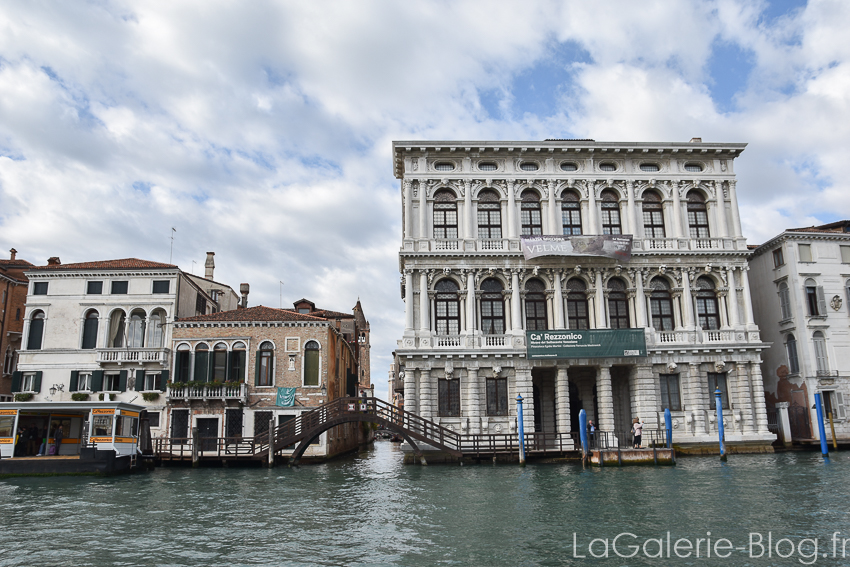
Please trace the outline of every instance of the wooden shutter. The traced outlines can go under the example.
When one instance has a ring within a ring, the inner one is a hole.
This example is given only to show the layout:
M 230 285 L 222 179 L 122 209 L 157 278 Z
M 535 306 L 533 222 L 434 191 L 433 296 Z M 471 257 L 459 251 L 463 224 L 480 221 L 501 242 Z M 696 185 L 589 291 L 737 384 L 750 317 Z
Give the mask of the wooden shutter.
M 846 411 L 845 409 L 843 393 L 839 391 L 835 391 L 836 409 L 837 416 L 834 416 L 838 419 L 846 419 Z
M 169 371 L 164 369 L 161 373 L 159 390 L 162 392 L 165 392 L 167 388 L 167 384 L 169 380 Z
M 92 379 L 91 392 L 98 392 L 103 390 L 103 381 L 104 371 L 100 370 L 95 370 L 92 374 Z
M 818 306 L 818 315 L 824 316 L 827 315 L 827 305 L 824 292 L 823 286 L 817 286 L 816 290 Z
M 22 372 L 18 371 L 14 371 L 12 375 L 12 383 L 11 392 L 13 393 L 20 392 L 21 388 Z
M 231 381 L 231 367 L 232 351 L 228 350 L 226 356 L 225 374 L 224 381 Z
M 124 370 L 119 372 L 119 391 L 126 391 L 127 387 L 127 383 L 128 371 Z
M 193 378 L 196 381 L 201 382 L 205 382 L 209 381 L 209 351 L 200 351 L 195 353 L 195 370 Z
M 135 390 L 138 392 L 143 390 L 144 388 L 145 373 L 144 370 L 137 370 L 135 376 Z
M 34 392 L 39 393 L 41 392 L 42 377 L 43 373 L 42 371 L 35 372 L 33 390 Z
M 74 392 L 78 391 L 78 385 L 79 371 L 71 371 L 70 376 L 70 383 L 69 392 Z
M 255 372 L 255 386 L 259 386 L 260 381 L 261 361 L 261 351 L 256 351 Z

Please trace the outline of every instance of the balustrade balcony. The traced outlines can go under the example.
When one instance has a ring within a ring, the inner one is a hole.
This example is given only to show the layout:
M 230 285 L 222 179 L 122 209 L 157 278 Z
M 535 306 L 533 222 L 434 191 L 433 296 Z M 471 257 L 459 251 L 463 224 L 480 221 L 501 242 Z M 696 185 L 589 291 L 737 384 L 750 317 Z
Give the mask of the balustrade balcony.
M 167 364 L 170 349 L 164 348 L 107 348 L 107 349 L 97 349 L 97 362 L 102 364 L 105 363 L 115 363 L 119 364 L 130 363 L 156 363 Z
M 444 252 L 448 253 L 461 251 L 465 252 L 520 251 L 520 238 L 474 239 L 454 238 L 456 239 L 406 239 L 403 244 L 403 251 L 414 252 Z M 732 250 L 745 249 L 746 244 L 744 240 L 731 237 L 689 238 L 691 237 L 671 238 L 645 238 L 635 237 L 633 241 L 633 251 L 639 252 Z
M 211 385 L 195 386 L 189 385 L 173 388 L 170 383 L 167 396 L 169 400 L 237 400 L 246 401 L 247 393 L 247 387 L 245 383 L 241 383 L 237 385 Z

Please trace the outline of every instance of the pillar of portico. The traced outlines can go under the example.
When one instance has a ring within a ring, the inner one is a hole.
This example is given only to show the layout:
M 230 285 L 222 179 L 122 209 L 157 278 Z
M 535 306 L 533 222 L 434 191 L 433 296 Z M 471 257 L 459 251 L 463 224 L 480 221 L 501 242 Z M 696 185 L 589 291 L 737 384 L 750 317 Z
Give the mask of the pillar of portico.
M 511 271 L 511 317 L 512 331 L 516 334 L 522 334 L 521 308 L 520 288 L 519 279 L 519 270 L 515 269 Z
M 697 434 L 702 434 L 706 433 L 705 413 L 709 406 L 707 388 L 707 383 L 704 383 L 700 375 L 698 365 L 692 363 L 687 365 L 688 371 L 687 381 L 688 389 L 688 406 L 686 409 L 693 412 L 694 416 L 694 429 Z
M 419 405 L 419 416 L 432 421 L 435 415 L 434 408 L 434 395 L 432 387 L 432 373 L 431 369 L 420 369 L 419 384 L 419 393 L 418 397 Z
M 587 185 L 588 193 L 588 215 L 590 229 L 590 233 L 594 235 L 600 234 L 598 222 L 599 213 L 597 210 L 596 200 L 594 183 L 592 181 L 588 181 Z
M 675 182 L 671 182 L 671 190 L 673 198 L 673 211 L 674 213 L 672 219 L 673 225 L 674 238 L 680 238 L 683 236 L 682 225 L 682 210 L 678 184 Z
M 406 178 L 403 183 L 404 209 L 404 239 L 411 239 L 413 234 L 412 229 L 413 218 L 412 220 L 412 182 Z
M 727 301 L 728 305 L 729 324 L 732 328 L 736 328 L 739 324 L 738 302 L 737 297 L 738 297 L 737 288 L 735 283 L 734 270 L 728 266 L 725 269 L 727 275 L 728 289 Z
M 601 270 L 596 270 L 595 277 L 595 284 L 596 288 L 595 293 L 596 321 L 596 328 L 602 329 L 603 328 L 608 328 L 605 311 L 605 299 L 603 283 L 603 278 Z
M 728 181 L 729 194 L 732 216 L 732 229 L 733 234 L 736 238 L 740 238 L 742 234 L 740 218 L 736 193 L 736 181 L 733 180 Z
M 474 239 L 475 235 L 473 231 L 474 223 L 474 218 L 472 208 L 472 190 L 471 181 L 465 181 L 464 204 L 464 235 L 466 239 Z
M 477 367 L 467 367 L 467 382 L 466 386 L 467 396 L 465 407 L 463 412 L 468 418 L 468 434 L 480 434 L 481 394 L 479 371 Z
M 718 237 L 728 237 L 725 209 L 725 200 L 724 193 L 721 182 L 714 182 L 715 196 L 715 208 Z
M 757 361 L 750 364 L 750 381 L 753 394 L 754 402 L 756 430 L 759 434 L 769 434 L 763 381 L 760 364 Z
M 637 213 L 634 192 L 634 181 L 626 181 L 627 192 L 628 210 L 629 223 L 635 239 L 641 238 L 644 236 L 642 227 L 637 220 Z
M 530 369 L 516 369 L 516 386 L 517 394 L 521 395 L 523 399 L 523 425 L 525 433 L 535 432 L 534 425 L 534 405 L 532 375 Z M 516 406 L 516 399 L 510 401 Z
M 466 311 L 466 315 L 467 331 L 469 334 L 473 334 L 476 327 L 475 322 L 475 305 L 476 301 L 475 290 L 475 277 L 473 272 L 471 269 L 467 274 L 467 288 Z
M 752 327 L 753 323 L 753 316 L 752 301 L 748 279 L 747 271 L 749 270 L 748 266 L 741 266 L 741 271 L 742 285 L 744 301 L 744 319 L 745 323 L 748 328 Z
M 556 419 L 557 427 L 558 434 L 567 434 L 571 432 L 570 409 L 569 387 L 567 369 L 565 365 L 558 365 L 555 386 Z
M 682 269 L 680 272 L 682 283 L 682 293 L 683 297 L 682 302 L 684 307 L 683 322 L 683 326 L 686 328 L 693 328 L 695 325 L 693 305 L 693 301 L 691 293 L 689 273 L 687 269 Z
M 564 308 L 563 293 L 561 283 L 561 271 L 557 269 L 553 272 L 554 284 L 554 299 L 553 304 L 554 326 L 556 330 L 564 329 Z
M 599 366 L 597 369 L 597 402 L 599 414 L 597 417 L 597 424 L 600 430 L 605 431 L 613 431 L 615 426 L 614 418 L 613 395 L 610 366 Z
M 429 233 L 427 219 L 427 181 L 423 179 L 419 181 L 419 198 L 420 202 L 419 221 L 419 238 L 426 239 L 429 237 Z
M 404 377 L 404 405 L 405 411 L 415 414 L 418 414 L 418 396 L 416 378 L 416 371 L 413 369 L 406 369 Z
M 419 329 L 421 334 L 425 335 L 430 333 L 430 300 L 428 292 L 428 280 L 426 272 L 423 270 L 419 271 L 420 279 L 419 277 L 420 321 Z
M 512 239 L 517 237 L 516 222 L 516 205 L 514 189 L 514 181 L 509 179 L 505 181 L 508 195 L 507 208 L 507 237 Z
M 414 310 L 413 303 L 414 299 L 413 276 L 413 269 L 405 269 L 404 272 L 405 294 L 405 334 L 411 334 L 414 330 Z
M 548 180 L 548 207 L 549 211 L 548 220 L 549 227 L 545 234 L 558 235 L 563 233 L 562 224 L 558 222 L 556 204 L 556 198 L 555 194 L 556 184 L 555 180 Z
M 642 272 L 638 269 L 635 273 L 635 281 L 636 289 L 635 294 L 636 308 L 637 326 L 643 328 L 647 327 L 647 320 L 646 297 L 644 289 Z

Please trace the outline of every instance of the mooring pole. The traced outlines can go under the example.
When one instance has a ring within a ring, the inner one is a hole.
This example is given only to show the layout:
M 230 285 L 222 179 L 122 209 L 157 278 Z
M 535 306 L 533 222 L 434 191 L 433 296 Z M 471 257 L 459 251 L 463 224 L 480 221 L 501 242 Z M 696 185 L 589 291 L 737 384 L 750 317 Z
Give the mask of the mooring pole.
M 519 447 L 519 461 L 521 465 L 525 465 L 526 457 L 525 453 L 524 436 L 523 413 L 523 398 L 519 393 L 516 399 L 517 405 L 518 425 Z
M 716 416 L 718 427 L 720 457 L 721 461 L 726 461 L 727 459 L 725 447 L 725 442 L 724 438 L 725 436 L 723 418 L 721 395 L 721 392 L 718 387 L 715 391 L 716 412 Z
M 837 444 L 837 440 L 835 432 L 833 416 L 833 412 L 829 411 L 827 414 L 831 430 L 832 440 L 833 449 L 837 451 L 838 449 Z
M 198 466 L 199 460 L 199 443 L 200 445 L 199 436 L 199 431 L 197 427 L 193 427 L 191 431 L 192 437 L 192 467 Z
M 671 413 L 669 408 L 665 408 L 665 421 L 667 442 L 666 444 L 668 449 L 672 449 L 672 420 Z
M 581 409 L 579 413 L 579 427 L 580 439 L 582 447 L 582 462 L 584 463 L 588 455 L 589 447 L 587 428 L 587 416 L 585 410 Z
M 274 466 L 274 446 L 275 442 L 274 427 L 274 420 L 270 418 L 269 425 L 269 443 L 268 464 L 269 468 Z
M 828 458 L 828 447 L 826 439 L 822 402 L 822 392 L 816 392 L 815 397 L 816 407 L 821 449 L 823 458 Z

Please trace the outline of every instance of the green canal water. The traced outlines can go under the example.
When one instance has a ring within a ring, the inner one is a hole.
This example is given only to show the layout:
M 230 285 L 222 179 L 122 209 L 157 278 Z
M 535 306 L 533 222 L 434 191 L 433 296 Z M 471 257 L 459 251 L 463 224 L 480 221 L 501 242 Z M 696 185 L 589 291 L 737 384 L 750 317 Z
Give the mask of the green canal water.
M 165 565 L 169 566 L 294 565 L 483 565 L 850 565 L 850 454 L 838 453 L 827 463 L 816 453 L 733 456 L 724 464 L 714 457 L 681 458 L 677 466 L 583 469 L 578 465 L 459 465 L 404 466 L 396 445 L 379 441 L 372 450 L 327 464 L 290 469 L 205 469 L 163 468 L 147 473 L 112 478 L 64 477 L 0 480 L 0 565 Z

